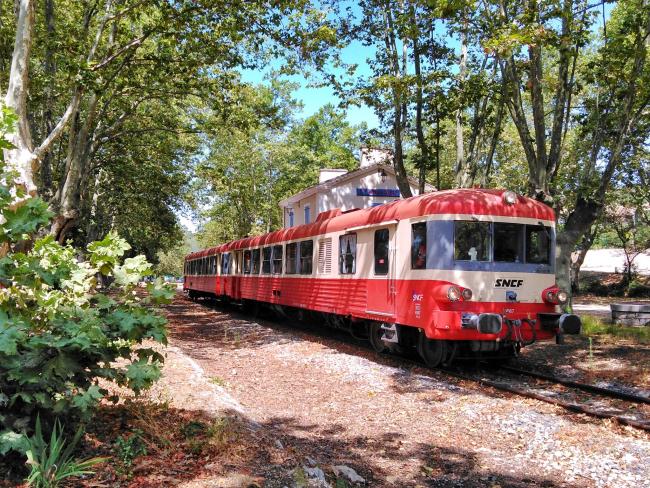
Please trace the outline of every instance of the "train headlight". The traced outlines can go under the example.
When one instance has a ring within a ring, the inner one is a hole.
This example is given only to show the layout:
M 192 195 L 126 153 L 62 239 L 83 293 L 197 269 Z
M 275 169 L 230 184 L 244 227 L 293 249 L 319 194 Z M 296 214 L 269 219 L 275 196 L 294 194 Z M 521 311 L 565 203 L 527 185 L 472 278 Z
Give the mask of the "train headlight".
M 461 297 L 462 295 L 460 290 L 459 287 L 455 286 L 456 285 L 452 285 L 448 288 L 447 292 L 447 296 L 450 301 L 455 302 L 453 301 L 458 301 Z
M 557 290 L 556 298 L 558 303 L 563 305 L 564 304 L 568 301 L 568 294 L 567 292 L 563 290 L 559 290 L 558 292 Z
M 558 303 L 558 290 L 556 289 L 553 289 L 546 291 L 544 299 L 549 303 L 556 304 Z
M 503 199 L 506 204 L 512 205 L 516 203 L 517 201 L 517 195 L 515 192 L 508 190 L 503 193 Z
M 462 296 L 463 300 L 468 301 L 472 299 L 473 293 L 471 289 L 466 288 L 462 290 Z

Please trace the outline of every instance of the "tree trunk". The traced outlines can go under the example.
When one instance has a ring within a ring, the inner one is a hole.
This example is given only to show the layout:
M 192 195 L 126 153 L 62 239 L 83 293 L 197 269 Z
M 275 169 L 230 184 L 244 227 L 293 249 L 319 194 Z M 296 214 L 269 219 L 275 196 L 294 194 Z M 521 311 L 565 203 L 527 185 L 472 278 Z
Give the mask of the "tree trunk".
M 468 169 L 466 165 L 464 150 L 463 119 L 463 104 L 461 95 L 461 101 L 456 113 L 456 166 L 455 170 L 456 180 L 456 186 L 461 187 L 465 186 L 467 181 Z M 467 57 L 467 47 L 465 30 L 463 29 L 460 38 L 459 82 L 460 86 L 460 94 L 464 89 L 463 85 L 465 81 Z
M 422 118 L 423 116 L 423 83 L 421 71 L 421 62 L 420 57 L 421 55 L 418 41 L 419 31 L 416 29 L 412 37 L 413 46 L 414 66 L 416 81 L 416 134 L 420 155 L 418 163 L 419 169 L 419 195 L 425 194 L 426 182 L 426 172 L 428 168 L 430 159 L 430 151 L 424 134 Z M 411 3 L 410 8 L 411 23 L 417 27 L 417 20 L 414 7 Z
M 592 226 L 599 216 L 603 207 L 603 203 L 592 200 L 586 200 L 578 195 L 575 208 L 569 215 L 562 231 L 557 235 L 556 256 L 556 281 L 559 287 L 567 291 L 570 296 L 571 286 L 571 275 L 572 253 L 580 239 Z
M 582 239 L 579 251 L 576 254 L 575 259 L 572 259 L 571 268 L 571 289 L 572 293 L 578 293 L 580 290 L 580 273 L 581 267 L 584 262 L 587 253 L 592 246 L 594 241 L 598 234 L 598 224 L 595 224 L 586 232 Z
M 17 183 L 24 187 L 29 195 L 35 195 L 37 188 L 34 182 L 34 159 L 32 139 L 27 114 L 27 98 L 29 79 L 29 63 L 32 41 L 34 18 L 34 2 L 30 0 L 20 0 L 17 4 L 18 11 L 15 40 L 9 76 L 9 83 L 5 99 L 5 105 L 15 111 L 18 117 L 16 129 L 13 133 L 7 135 L 7 139 L 14 145 L 15 149 L 5 151 L 4 157 L 10 169 L 17 171 L 19 178 Z
M 91 134 L 94 129 L 99 97 L 95 92 L 90 97 L 85 120 L 78 130 L 71 131 L 66 167 L 66 174 L 61 186 L 54 198 L 55 202 L 53 206 L 58 212 L 52 223 L 50 233 L 60 242 L 65 242 L 66 234 L 75 227 L 80 212 L 80 198 L 83 191 L 83 187 L 86 182 L 84 177 L 90 156 L 91 146 Z

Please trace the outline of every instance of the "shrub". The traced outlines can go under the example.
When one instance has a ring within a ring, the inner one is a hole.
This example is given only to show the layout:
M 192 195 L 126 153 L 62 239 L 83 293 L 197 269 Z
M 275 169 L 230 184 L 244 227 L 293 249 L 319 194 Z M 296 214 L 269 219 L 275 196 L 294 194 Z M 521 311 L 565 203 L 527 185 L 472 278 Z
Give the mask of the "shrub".
M 31 241 L 39 229 L 48 223 L 51 216 L 43 200 L 26 196 L 0 161 L 0 457 L 13 450 L 26 454 L 38 414 L 46 431 L 53 429 L 55 417 L 65 417 L 67 423 L 89 418 L 95 406 L 108 392 L 100 386 L 99 379 L 109 380 L 139 393 L 159 377 L 163 357 L 151 348 L 137 347 L 146 339 L 166 344 L 166 321 L 150 307 L 168 301 L 174 293 L 159 281 L 148 284 L 148 295 L 142 299 L 136 292 L 137 283 L 152 271 L 143 255 L 122 259 L 131 246 L 114 233 L 86 247 L 86 261 L 78 258 L 78 251 L 67 245 L 61 245 L 48 236 Z M 110 277 L 110 289 L 99 289 L 98 277 Z
M 45 440 L 42 433 L 40 418 L 37 417 L 34 435 L 28 441 L 27 457 L 31 470 L 27 479 L 28 485 L 40 488 L 56 488 L 64 479 L 92 474 L 91 468 L 97 464 L 104 462 L 107 458 L 98 457 L 84 460 L 73 459 L 72 454 L 82 436 L 83 430 L 79 427 L 72 441 L 66 447 L 66 441 L 62 434 L 63 429 L 58 421 L 55 422 L 48 444 Z

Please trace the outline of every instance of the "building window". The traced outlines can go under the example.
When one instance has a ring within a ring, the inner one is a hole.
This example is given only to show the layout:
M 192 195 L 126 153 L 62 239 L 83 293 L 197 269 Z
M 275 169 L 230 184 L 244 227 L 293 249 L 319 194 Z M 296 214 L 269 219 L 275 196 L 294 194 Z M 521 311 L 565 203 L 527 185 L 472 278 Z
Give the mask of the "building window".
M 307 204 L 304 208 L 304 224 L 308 224 L 311 222 L 310 213 L 310 206 L 308 205 Z
M 297 265 L 298 243 L 291 243 L 286 245 L 286 274 L 297 274 Z
M 281 274 L 282 272 L 283 249 L 283 245 L 277 245 L 273 247 L 273 257 L 272 268 L 273 274 Z
M 348 234 L 340 237 L 339 248 L 340 274 L 354 274 L 356 271 L 356 246 L 357 234 Z
M 244 251 L 243 260 L 243 274 L 250 274 L 251 272 L 251 252 L 250 250 L 246 250 Z
M 262 273 L 265 274 L 270 274 L 271 272 L 271 259 L 272 249 L 271 247 L 267 247 L 262 249 Z
M 381 229 L 374 232 L 374 270 L 376 275 L 384 275 L 388 274 L 389 266 L 389 229 Z
M 454 228 L 454 259 L 458 261 L 489 261 L 490 237 L 491 232 L 489 223 L 485 222 L 456 221 Z
M 289 219 L 289 227 L 293 227 L 294 225 L 294 213 L 292 208 L 290 208 L 288 213 Z
M 426 222 L 421 222 L 419 223 L 412 224 L 412 233 L 411 256 L 411 265 L 412 269 L 426 269 L 426 251 L 427 247 L 426 238 Z
M 313 268 L 313 240 L 301 241 L 299 247 L 300 260 L 299 267 L 299 273 L 306 275 L 311 275 Z
M 259 274 L 260 270 L 260 249 L 253 249 L 252 252 L 252 273 L 255 274 Z

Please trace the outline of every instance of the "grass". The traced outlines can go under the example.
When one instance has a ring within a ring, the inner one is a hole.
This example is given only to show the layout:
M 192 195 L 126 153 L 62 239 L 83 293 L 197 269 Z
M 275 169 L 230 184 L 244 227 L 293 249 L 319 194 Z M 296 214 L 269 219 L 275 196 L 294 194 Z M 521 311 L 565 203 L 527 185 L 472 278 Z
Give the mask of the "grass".
M 582 316 L 582 334 L 587 337 L 596 336 L 610 336 L 627 339 L 634 341 L 641 344 L 650 344 L 650 327 L 628 327 L 605 323 L 597 318 L 589 316 Z
M 225 387 L 227 386 L 227 382 L 223 379 L 217 376 L 214 376 L 209 379 L 209 382 L 218 386 L 226 388 Z

